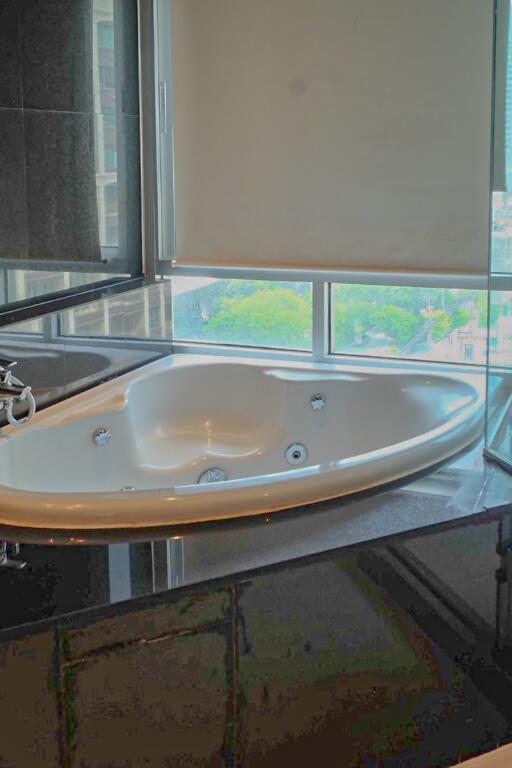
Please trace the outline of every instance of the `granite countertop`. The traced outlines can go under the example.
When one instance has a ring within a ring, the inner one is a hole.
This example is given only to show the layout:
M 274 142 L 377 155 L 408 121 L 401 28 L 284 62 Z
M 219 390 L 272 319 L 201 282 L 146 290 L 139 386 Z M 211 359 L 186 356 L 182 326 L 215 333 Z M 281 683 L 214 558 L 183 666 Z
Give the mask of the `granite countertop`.
M 3 528 L 2 537 L 22 543 L 20 557 L 28 564 L 23 570 L 0 569 L 0 578 L 5 594 L 12 591 L 17 598 L 4 604 L 0 624 L 0 634 L 23 625 L 55 620 L 64 615 L 81 611 L 101 611 L 121 602 L 141 600 L 157 593 L 200 587 L 215 580 L 238 579 L 256 571 L 281 567 L 285 564 L 308 562 L 317 557 L 334 557 L 345 548 L 366 543 L 371 547 L 384 540 L 398 540 L 409 534 L 420 535 L 469 524 L 467 519 L 497 519 L 512 508 L 512 476 L 495 464 L 483 459 L 481 442 L 439 466 L 414 477 L 371 491 L 289 510 L 242 519 L 169 528 L 96 533 L 76 531 L 61 535 L 20 529 Z

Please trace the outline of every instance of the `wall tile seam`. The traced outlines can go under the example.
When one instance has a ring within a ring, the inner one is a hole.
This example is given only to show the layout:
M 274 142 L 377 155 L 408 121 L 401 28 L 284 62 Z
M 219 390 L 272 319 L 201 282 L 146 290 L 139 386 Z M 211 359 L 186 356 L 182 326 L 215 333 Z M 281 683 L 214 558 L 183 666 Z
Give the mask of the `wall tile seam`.
M 28 113 L 57 114 L 75 115 L 94 116 L 100 117 L 109 116 L 115 117 L 116 119 L 120 117 L 139 117 L 140 113 L 136 112 L 116 111 L 112 113 L 93 110 L 64 110 L 29 107 L 0 107 L 1 109 L 22 111 Z
M 112 116 L 116 118 L 116 120 L 121 117 L 140 117 L 140 113 L 123 111 L 111 113 L 98 111 L 63 110 L 47 109 L 31 107 L 25 107 L 20 105 L 16 106 L 0 105 L 0 112 L 14 112 L 48 114 L 77 115 L 99 117 Z
M 180 637 L 193 636 L 198 634 L 215 633 L 224 634 L 225 628 L 230 625 L 230 619 L 226 618 L 209 622 L 184 629 L 167 632 L 151 637 L 140 637 L 128 640 L 115 642 L 98 647 L 79 657 L 71 659 L 61 662 L 61 669 L 72 668 L 84 664 L 97 657 L 139 645 L 151 645 Z

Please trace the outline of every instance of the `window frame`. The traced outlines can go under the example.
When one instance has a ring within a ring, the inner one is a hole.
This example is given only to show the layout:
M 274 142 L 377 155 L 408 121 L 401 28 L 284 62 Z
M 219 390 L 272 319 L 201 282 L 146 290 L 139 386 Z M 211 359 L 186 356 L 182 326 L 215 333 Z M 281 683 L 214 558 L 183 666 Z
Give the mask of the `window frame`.
M 411 358 L 367 356 L 333 352 L 331 346 L 331 286 L 336 283 L 414 287 L 488 289 L 488 277 L 484 274 L 401 271 L 374 271 L 366 270 L 285 268 L 181 264 L 177 261 L 175 230 L 173 119 L 171 58 L 169 40 L 171 25 L 171 13 L 169 0 L 153 0 L 153 41 L 155 124 L 155 145 L 157 176 L 156 187 L 157 234 L 154 267 L 158 275 L 166 277 L 211 277 L 225 279 L 271 280 L 297 282 L 310 282 L 312 286 L 312 352 L 295 352 L 284 349 L 209 343 L 201 341 L 172 341 L 173 352 L 237 355 L 300 360 L 311 362 L 338 364 L 350 361 L 360 365 L 395 365 L 411 367 L 437 367 L 463 370 L 483 368 L 481 364 L 418 360 Z

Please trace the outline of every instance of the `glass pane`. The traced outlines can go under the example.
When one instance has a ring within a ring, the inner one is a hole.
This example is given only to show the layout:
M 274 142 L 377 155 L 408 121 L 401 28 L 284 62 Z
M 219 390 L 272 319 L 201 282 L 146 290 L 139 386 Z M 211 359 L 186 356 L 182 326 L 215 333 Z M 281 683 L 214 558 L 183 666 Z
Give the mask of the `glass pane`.
M 311 283 L 252 280 L 181 277 L 172 279 L 173 309 L 173 338 L 177 340 L 301 350 L 311 350 L 312 318 Z
M 496 290 L 492 289 L 490 293 L 489 354 L 489 365 L 499 367 L 510 367 L 512 356 L 512 292 L 504 290 Z
M 486 334 L 487 300 L 485 291 L 462 289 L 401 287 L 361 285 L 336 285 L 332 287 L 331 342 L 332 352 L 368 356 L 405 358 L 460 363 L 484 364 L 486 355 Z
M 11 338 L 15 335 L 43 335 L 43 317 L 37 317 L 14 324 L 7 325 L 0 328 L 0 344 L 7 338 Z M 9 355 L 7 354 L 2 355 L 0 351 L 0 356 L 9 357 Z
M 7 294 L 10 302 L 16 302 L 72 289 L 109 279 L 113 276 L 108 273 L 53 271 L 14 269 L 5 270 L 5 275 L 7 279 Z
M 170 281 L 165 280 L 143 289 L 139 289 L 85 304 L 60 312 L 60 329 L 63 336 L 94 338 L 111 338 L 161 340 L 170 339 L 171 330 L 170 323 Z
M 512 421 L 511 416 L 512 368 L 512 135 L 512 22 L 511 3 L 507 0 L 496 5 L 495 93 L 494 112 L 492 214 L 492 232 L 490 262 L 489 362 L 487 383 L 486 446 L 510 465 L 512 461 Z
M 492 191 L 492 219 L 491 262 L 491 268 L 494 273 L 512 273 L 512 194 L 501 191 Z
M 512 381 L 511 361 L 512 357 L 512 292 L 508 290 L 500 290 L 500 278 L 492 277 L 493 288 L 490 293 L 489 344 L 489 359 L 487 396 L 488 400 L 487 417 L 487 445 L 510 461 L 511 432 L 512 422 L 510 417 Z M 503 279 L 504 287 L 509 282 Z

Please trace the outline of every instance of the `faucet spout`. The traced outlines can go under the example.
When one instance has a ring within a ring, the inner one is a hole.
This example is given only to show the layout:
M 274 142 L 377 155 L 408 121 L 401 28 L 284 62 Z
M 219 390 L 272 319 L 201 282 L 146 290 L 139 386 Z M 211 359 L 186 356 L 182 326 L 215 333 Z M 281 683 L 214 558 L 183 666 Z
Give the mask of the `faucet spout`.
M 10 383 L 2 382 L 0 380 L 0 400 L 11 397 L 22 400 L 26 399 L 27 389 L 30 390 L 31 388 L 24 385 L 16 379 L 11 379 Z

